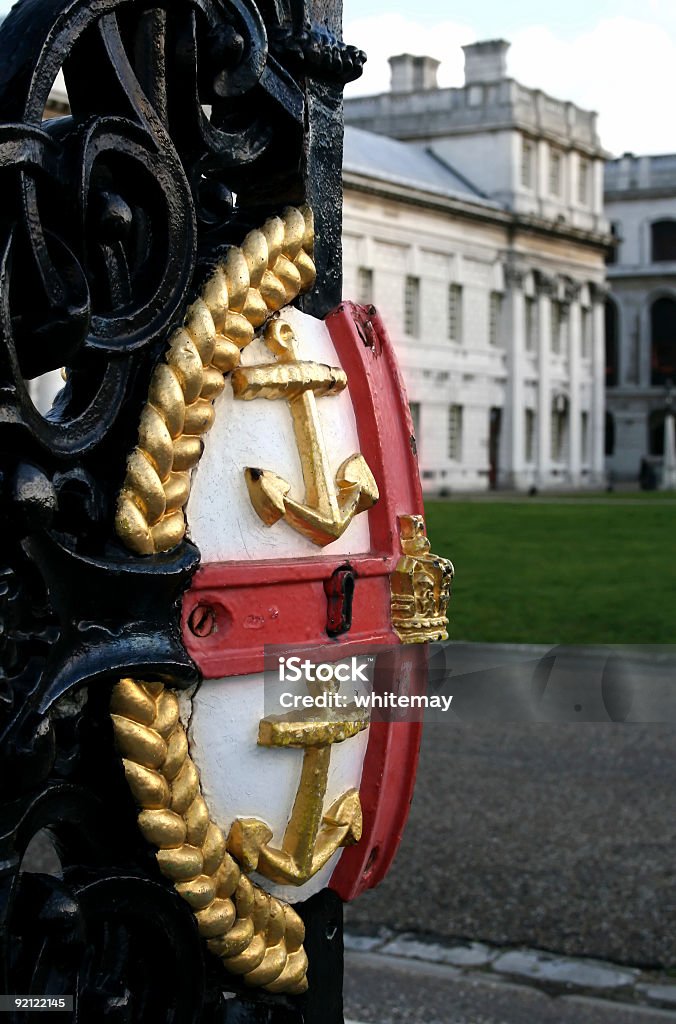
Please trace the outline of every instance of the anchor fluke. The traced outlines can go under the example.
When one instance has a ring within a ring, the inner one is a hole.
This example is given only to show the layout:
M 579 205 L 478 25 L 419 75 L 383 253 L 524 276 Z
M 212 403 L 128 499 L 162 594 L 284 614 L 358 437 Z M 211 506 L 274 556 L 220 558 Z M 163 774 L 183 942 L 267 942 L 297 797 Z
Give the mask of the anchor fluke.
M 284 499 L 291 486 L 284 480 L 272 472 L 255 468 L 246 468 L 245 473 L 245 479 L 252 504 L 257 514 L 266 525 L 272 526 L 285 516 L 286 512 Z

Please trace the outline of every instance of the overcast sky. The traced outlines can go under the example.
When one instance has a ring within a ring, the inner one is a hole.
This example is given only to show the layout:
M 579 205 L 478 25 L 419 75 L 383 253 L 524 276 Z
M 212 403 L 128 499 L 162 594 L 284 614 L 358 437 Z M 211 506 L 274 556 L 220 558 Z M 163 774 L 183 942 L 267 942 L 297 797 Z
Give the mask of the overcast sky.
M 529 0 L 476 0 L 460 3 L 453 0 L 417 0 L 406 5 L 388 0 L 344 0 L 345 39 L 366 49 L 369 58 L 363 78 L 349 87 L 347 95 L 384 91 L 389 88 L 388 56 L 402 52 L 431 55 L 442 61 L 439 74 L 440 85 L 461 85 L 463 80 L 463 44 L 481 39 L 504 38 L 513 43 L 508 54 L 508 73 L 521 82 L 599 113 L 599 128 L 603 145 L 614 154 L 676 152 L 676 0 Z
M 366 49 L 369 59 L 363 79 L 348 88 L 348 95 L 386 90 L 389 86 L 388 56 L 402 52 L 433 55 L 441 60 L 440 84 L 463 84 L 463 44 L 481 39 L 504 37 L 512 43 L 508 56 L 508 73 L 525 84 L 598 111 L 601 137 L 606 148 L 616 154 L 628 151 L 639 153 L 676 152 L 676 0 L 463 0 L 407 0 L 344 0 L 345 39 Z M 0 13 L 9 10 L 9 0 L 0 0 Z

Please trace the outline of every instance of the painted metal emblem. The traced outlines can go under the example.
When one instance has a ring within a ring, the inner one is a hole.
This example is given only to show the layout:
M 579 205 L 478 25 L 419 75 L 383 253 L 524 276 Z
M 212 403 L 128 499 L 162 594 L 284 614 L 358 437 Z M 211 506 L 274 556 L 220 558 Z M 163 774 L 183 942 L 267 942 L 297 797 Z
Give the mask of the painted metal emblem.
M 204 678 L 195 692 L 181 700 L 163 683 L 123 680 L 114 692 L 113 719 L 129 782 L 140 808 L 139 827 L 158 848 L 158 864 L 194 910 L 201 933 L 228 970 L 272 991 L 301 992 L 306 984 L 301 923 L 292 905 L 329 884 L 345 900 L 381 880 L 395 854 L 411 799 L 421 724 L 371 722 L 352 704 L 323 715 L 266 716 L 264 704 L 264 652 L 267 645 L 324 647 L 335 663 L 380 644 L 396 648 L 396 673 L 419 687 L 426 669 L 425 641 L 444 638 L 452 565 L 430 554 L 425 532 L 411 420 L 392 348 L 375 310 L 344 303 L 321 323 L 289 304 L 313 281 L 311 213 L 292 209 L 255 231 L 217 267 L 156 369 L 117 511 L 119 537 L 140 555 L 169 549 L 187 530 L 203 561 L 183 602 L 183 640 Z

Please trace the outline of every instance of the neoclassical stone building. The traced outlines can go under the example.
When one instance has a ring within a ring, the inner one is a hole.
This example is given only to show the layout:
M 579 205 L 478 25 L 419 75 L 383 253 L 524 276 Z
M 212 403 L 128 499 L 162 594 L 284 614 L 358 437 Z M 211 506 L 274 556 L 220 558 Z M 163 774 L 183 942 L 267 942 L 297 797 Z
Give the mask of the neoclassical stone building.
M 607 268 L 611 295 L 608 301 L 606 322 L 608 355 L 607 378 L 607 449 L 609 470 L 616 479 L 636 479 L 643 460 L 654 465 L 658 476 L 663 452 L 665 411 L 669 381 L 676 389 L 676 154 L 639 157 L 627 154 L 607 163 L 605 175 L 606 210 L 617 244 Z
M 603 153 L 596 130 L 596 115 L 523 86 L 506 76 L 507 42 L 494 41 L 465 47 L 466 79 L 463 88 L 437 88 L 435 60 L 407 55 L 391 58 L 392 84 L 389 93 L 346 100 L 344 250 L 345 296 L 376 304 L 383 312 L 399 352 L 416 426 L 425 491 L 485 489 L 490 486 L 543 487 L 599 486 L 604 478 L 604 319 L 607 225 L 602 212 Z

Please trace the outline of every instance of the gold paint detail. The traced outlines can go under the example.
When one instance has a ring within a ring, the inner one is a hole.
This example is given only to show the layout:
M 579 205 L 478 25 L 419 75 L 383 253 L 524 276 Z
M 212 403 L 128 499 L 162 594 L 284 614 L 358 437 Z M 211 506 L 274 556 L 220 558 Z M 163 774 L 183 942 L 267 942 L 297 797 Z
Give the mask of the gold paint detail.
M 450 599 L 454 569 L 450 560 L 431 554 L 423 515 L 405 515 L 399 517 L 401 549 L 403 553 L 391 577 L 391 613 L 393 629 L 403 643 L 423 643 L 448 639 L 448 628 L 447 610 Z
M 255 329 L 263 325 L 270 316 L 312 287 L 316 274 L 312 257 L 314 241 L 313 215 L 309 207 L 286 208 L 281 216 L 268 219 L 260 230 L 249 231 L 240 248 L 232 247 L 203 287 L 201 295 L 188 310 L 183 325 L 171 335 L 166 353 L 152 374 L 147 401 L 139 423 L 138 443 L 128 459 L 126 476 L 119 495 L 115 519 L 116 532 L 126 546 L 140 556 L 170 549 L 184 538 L 186 527 L 184 511 L 190 492 L 190 472 L 200 460 L 203 448 L 202 437 L 214 423 L 213 401 L 224 388 L 224 376 L 240 364 L 240 351 L 253 340 Z
M 241 976 L 246 985 L 262 987 L 272 992 L 300 993 L 307 989 L 307 957 L 303 947 L 304 924 L 294 910 L 250 882 L 228 850 L 223 832 L 211 819 L 201 792 L 198 771 L 188 753 L 187 735 L 180 721 L 177 696 L 160 682 L 143 682 L 126 678 L 115 685 L 110 706 L 116 742 L 131 791 L 140 809 L 138 823 L 145 838 L 158 848 L 157 859 L 161 872 L 174 882 L 175 889 L 192 909 L 201 935 L 229 972 Z
M 342 463 L 333 479 L 317 407 L 317 398 L 340 394 L 347 386 L 347 377 L 341 369 L 299 359 L 293 330 L 288 323 L 278 318 L 268 324 L 264 334 L 265 345 L 278 357 L 276 362 L 238 368 L 231 374 L 234 397 L 246 401 L 257 399 L 284 400 L 289 403 L 305 488 L 305 496 L 302 504 L 289 496 L 290 485 L 270 470 L 248 467 L 245 471 L 246 483 L 254 509 L 265 524 L 272 527 L 283 518 L 290 527 L 321 547 L 331 543 L 343 534 L 355 516 L 373 506 L 378 499 L 378 489 L 372 473 L 361 453 L 354 454 Z
M 353 737 L 368 726 L 368 716 L 353 703 L 318 720 L 308 712 L 303 715 L 296 712 L 262 719 L 259 724 L 258 744 L 265 747 L 298 748 L 304 750 L 300 780 L 293 807 L 280 848 L 271 846 L 272 833 L 266 823 L 257 818 L 240 818 L 233 823 L 228 838 L 228 849 L 235 855 L 246 871 L 256 871 L 276 883 L 300 886 L 321 870 L 338 848 L 358 843 L 362 832 L 362 815 L 358 790 L 350 789 L 336 800 L 325 812 L 323 808 L 327 787 L 332 745 Z

